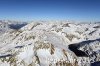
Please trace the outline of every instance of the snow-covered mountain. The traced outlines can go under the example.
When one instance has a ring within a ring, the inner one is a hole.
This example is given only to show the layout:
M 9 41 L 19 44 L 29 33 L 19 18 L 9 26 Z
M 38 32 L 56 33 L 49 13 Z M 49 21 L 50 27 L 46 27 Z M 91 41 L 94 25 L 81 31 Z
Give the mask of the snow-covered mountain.
M 6 32 L 8 32 L 19 29 L 24 26 L 28 24 L 25 22 L 12 21 L 8 20 L 0 20 L 0 35 Z
M 33 22 L 17 30 L 9 31 L 5 33 L 0 36 L 0 66 L 88 66 L 92 65 L 91 66 L 95 65 L 96 66 L 100 64 L 100 24 L 98 23 L 87 23 L 89 24 L 83 23 L 79 23 L 61 22 Z

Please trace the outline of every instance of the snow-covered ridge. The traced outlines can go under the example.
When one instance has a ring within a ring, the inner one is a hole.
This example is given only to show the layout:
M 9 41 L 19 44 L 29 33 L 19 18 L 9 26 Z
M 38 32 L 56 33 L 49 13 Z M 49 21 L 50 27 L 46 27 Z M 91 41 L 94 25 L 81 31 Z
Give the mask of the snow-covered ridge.
M 7 20 L 0 20 L 0 35 L 4 33 L 9 32 L 14 30 L 19 29 L 24 26 L 28 24 L 25 22 L 20 22 Z
M 5 33 L 0 36 L 0 66 L 84 66 L 88 65 L 87 66 L 91 65 L 91 61 L 92 63 L 100 61 L 100 48 L 99 50 L 100 44 L 100 24 L 98 23 L 90 24 L 92 23 L 86 24 L 77 23 L 63 22 L 33 22 L 17 30 L 9 31 Z M 85 55 L 82 56 L 80 53 L 84 53 Z M 77 51 L 72 51 L 74 50 L 71 48 L 73 48 Z M 81 52 L 77 55 L 78 50 L 79 52 Z M 85 56 L 86 54 L 88 56 Z

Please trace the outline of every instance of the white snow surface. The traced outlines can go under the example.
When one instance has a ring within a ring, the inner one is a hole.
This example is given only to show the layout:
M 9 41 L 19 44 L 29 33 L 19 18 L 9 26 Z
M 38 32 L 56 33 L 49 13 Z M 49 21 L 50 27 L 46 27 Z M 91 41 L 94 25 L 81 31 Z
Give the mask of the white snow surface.
M 0 66 L 68 66 L 66 65 L 73 66 L 84 66 L 87 64 L 85 64 L 89 59 L 89 65 L 91 61 L 90 61 L 89 57 L 80 57 L 76 56 L 74 52 L 71 51 L 68 47 L 68 45 L 73 44 L 79 43 L 83 41 L 94 40 L 99 39 L 100 37 L 100 25 L 99 23 L 93 24 L 89 23 L 91 24 L 72 23 L 66 22 L 56 22 L 58 23 L 50 22 L 33 22 L 25 26 L 18 30 L 9 31 L 1 35 L 0 36 Z M 98 41 L 94 41 L 94 42 L 89 44 L 90 48 L 92 48 L 94 52 L 97 52 L 98 50 L 98 58 L 100 58 L 100 54 L 99 56 L 100 50 L 100 42 Z M 82 47 L 80 48 L 78 48 L 84 51 L 85 51 L 86 46 L 87 45 L 83 43 Z M 94 61 L 100 61 L 100 59 L 96 60 Z M 94 45 L 95 43 L 96 45 L 96 46 Z M 88 63 L 87 65 L 88 66 Z

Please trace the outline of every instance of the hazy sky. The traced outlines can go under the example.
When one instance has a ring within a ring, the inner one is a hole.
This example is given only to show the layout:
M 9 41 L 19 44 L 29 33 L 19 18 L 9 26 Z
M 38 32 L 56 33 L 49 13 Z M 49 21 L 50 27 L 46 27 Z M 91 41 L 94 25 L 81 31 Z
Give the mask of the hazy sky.
M 27 20 L 42 19 L 55 19 L 64 20 L 62 19 L 66 20 L 65 19 L 71 20 L 88 21 L 100 21 L 100 0 L 0 0 L 0 19 L 6 19 L 21 20 L 25 20 L 23 21 Z

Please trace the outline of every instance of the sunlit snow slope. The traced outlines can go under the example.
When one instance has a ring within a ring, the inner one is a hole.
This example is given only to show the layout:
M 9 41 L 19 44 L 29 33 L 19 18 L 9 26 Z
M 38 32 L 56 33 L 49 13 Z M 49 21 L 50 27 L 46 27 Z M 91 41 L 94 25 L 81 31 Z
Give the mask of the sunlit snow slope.
M 72 23 L 66 22 L 33 22 L 17 30 L 10 31 L 6 32 L 0 36 L 0 66 L 88 66 L 93 65 L 90 63 L 99 62 L 100 60 L 100 25 L 99 23 L 91 24 Z

